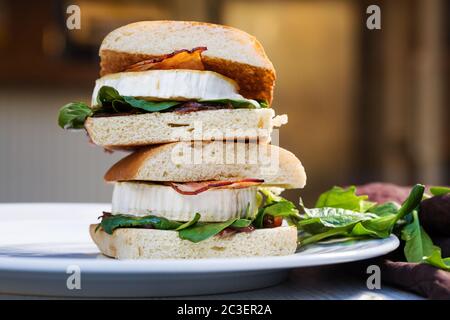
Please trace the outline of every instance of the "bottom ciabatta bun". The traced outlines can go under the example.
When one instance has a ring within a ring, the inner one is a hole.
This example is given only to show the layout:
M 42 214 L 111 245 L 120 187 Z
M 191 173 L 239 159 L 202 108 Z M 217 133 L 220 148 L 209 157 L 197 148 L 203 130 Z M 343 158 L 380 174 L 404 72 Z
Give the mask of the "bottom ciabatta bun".
M 281 256 L 295 253 L 297 246 L 297 229 L 293 227 L 280 227 L 255 230 L 249 233 L 243 232 L 224 237 L 213 237 L 198 243 L 180 239 L 176 231 L 157 230 L 153 229 L 123 228 L 117 229 L 110 235 L 100 229 L 96 231 L 97 225 L 90 225 L 90 234 L 93 240 L 104 255 L 118 259 L 189 259 L 212 258 L 248 257 L 267 256 Z

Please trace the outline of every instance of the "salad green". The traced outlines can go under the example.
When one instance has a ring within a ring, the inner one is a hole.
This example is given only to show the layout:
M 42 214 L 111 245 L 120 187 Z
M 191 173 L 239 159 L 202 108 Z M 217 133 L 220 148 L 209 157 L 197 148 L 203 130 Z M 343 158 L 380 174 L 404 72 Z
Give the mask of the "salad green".
M 433 244 L 432 240 L 420 224 L 418 212 L 422 199 L 426 198 L 424 193 L 425 189 L 424 185 L 417 184 L 412 189 L 408 197 L 401 206 L 393 201 L 379 204 L 367 201 L 368 196 L 357 196 L 356 187 L 352 186 L 346 189 L 335 187 L 320 195 L 315 208 L 309 209 L 300 204 L 301 218 L 297 225 L 299 232 L 299 245 L 306 245 L 329 239 L 357 239 L 370 237 L 375 238 L 385 238 L 396 232 L 405 241 L 404 254 L 407 261 L 412 262 L 426 263 L 445 270 L 450 270 L 450 258 L 442 258 L 441 249 Z M 435 196 L 442 195 L 450 192 L 450 188 L 444 187 L 431 187 L 430 192 Z

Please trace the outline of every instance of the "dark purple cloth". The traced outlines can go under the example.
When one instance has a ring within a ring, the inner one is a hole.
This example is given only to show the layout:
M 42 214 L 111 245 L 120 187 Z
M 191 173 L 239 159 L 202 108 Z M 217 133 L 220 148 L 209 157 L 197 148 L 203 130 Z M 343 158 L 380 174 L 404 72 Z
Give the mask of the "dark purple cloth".
M 421 202 L 420 209 L 419 218 L 420 222 L 423 227 L 430 235 L 435 236 L 447 237 L 450 238 L 450 193 L 445 195 L 437 196 L 425 200 Z
M 385 260 L 381 267 L 381 277 L 382 281 L 391 285 L 397 286 L 407 290 L 415 292 L 429 299 L 441 299 L 450 300 L 450 272 L 444 271 L 427 264 L 423 264 L 402 262 L 394 262 L 389 260 Z

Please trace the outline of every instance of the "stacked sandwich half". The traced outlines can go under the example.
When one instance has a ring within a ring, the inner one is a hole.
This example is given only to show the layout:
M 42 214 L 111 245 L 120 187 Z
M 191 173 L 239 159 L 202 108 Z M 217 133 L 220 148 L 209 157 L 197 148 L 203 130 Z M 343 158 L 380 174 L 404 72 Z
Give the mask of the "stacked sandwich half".
M 104 212 L 99 223 L 90 227 L 90 235 L 103 254 L 119 259 L 228 257 L 285 255 L 294 253 L 297 246 L 297 231 L 295 224 L 299 216 L 294 204 L 278 195 L 285 188 L 302 188 L 306 181 L 305 170 L 294 154 L 269 143 L 273 128 L 287 123 L 287 116 L 276 116 L 271 106 L 275 77 L 275 72 L 260 43 L 249 34 L 233 28 L 205 23 L 174 21 L 152 21 L 134 23 L 115 30 L 106 36 L 100 48 L 101 78 L 96 81 L 91 106 L 79 102 L 66 105 L 60 110 L 59 125 L 67 129 L 85 129 L 94 143 L 106 149 L 124 149 L 132 151 L 129 155 L 114 165 L 105 175 L 105 180 L 114 184 L 111 212 Z

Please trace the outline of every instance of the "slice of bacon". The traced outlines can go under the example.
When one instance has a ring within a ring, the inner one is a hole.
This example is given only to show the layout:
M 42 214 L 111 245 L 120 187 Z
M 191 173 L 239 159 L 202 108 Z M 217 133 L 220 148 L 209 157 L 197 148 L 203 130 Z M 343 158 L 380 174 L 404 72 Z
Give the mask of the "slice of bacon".
M 232 109 L 232 106 L 227 104 L 218 105 L 214 105 L 206 103 L 199 102 L 193 101 L 188 101 L 179 106 L 172 109 L 172 111 L 177 113 L 180 114 L 187 114 L 187 113 L 200 111 L 207 110 L 230 109 Z
M 141 61 L 128 67 L 123 71 L 128 71 L 132 72 L 136 71 L 157 70 L 181 69 L 198 70 L 205 70 L 202 60 L 201 53 L 208 49 L 205 47 L 197 47 L 191 50 L 184 49 L 176 51 L 170 54 L 165 55 L 161 57 Z
M 249 225 L 248 227 L 239 228 L 229 227 L 226 228 L 217 234 L 218 237 L 223 238 L 229 237 L 237 233 L 242 233 L 240 232 L 248 233 L 252 232 L 256 229 L 255 228 L 253 225 Z
M 262 184 L 265 181 L 261 179 L 242 179 L 244 180 L 226 181 L 212 181 L 194 182 L 182 183 L 168 182 L 167 184 L 171 186 L 174 190 L 181 194 L 186 195 L 196 195 L 202 192 L 212 189 L 236 189 L 245 188 Z

